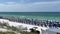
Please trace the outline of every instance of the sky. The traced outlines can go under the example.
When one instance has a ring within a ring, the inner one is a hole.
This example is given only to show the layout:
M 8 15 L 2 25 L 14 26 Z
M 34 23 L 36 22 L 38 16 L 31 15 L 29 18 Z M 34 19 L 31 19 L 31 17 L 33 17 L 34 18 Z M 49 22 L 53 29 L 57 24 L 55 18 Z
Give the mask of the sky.
M 60 0 L 0 0 L 0 12 L 60 12 Z

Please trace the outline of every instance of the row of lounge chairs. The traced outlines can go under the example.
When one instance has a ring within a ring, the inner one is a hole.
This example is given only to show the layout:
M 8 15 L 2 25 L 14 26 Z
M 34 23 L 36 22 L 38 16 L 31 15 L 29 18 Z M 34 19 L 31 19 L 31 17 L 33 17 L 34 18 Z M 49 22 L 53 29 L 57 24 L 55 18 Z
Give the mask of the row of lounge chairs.
M 41 20 L 30 18 L 17 18 L 13 17 L 9 18 L 10 17 L 6 18 L 6 17 L 2 19 L 7 19 L 11 21 L 14 21 L 22 23 L 34 25 L 40 26 L 44 27 L 42 26 L 49 27 L 60 27 L 60 23 L 56 21 L 52 21 L 46 20 Z M 0 18 L 2 18 L 1 16 Z

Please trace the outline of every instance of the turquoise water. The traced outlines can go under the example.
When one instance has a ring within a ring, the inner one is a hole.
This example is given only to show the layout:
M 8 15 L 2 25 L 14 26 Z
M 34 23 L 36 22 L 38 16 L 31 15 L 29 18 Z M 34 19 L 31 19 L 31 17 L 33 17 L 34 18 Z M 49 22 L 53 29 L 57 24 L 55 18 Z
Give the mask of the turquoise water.
M 45 20 L 49 19 L 47 20 L 60 20 L 60 12 L 0 12 L 0 16 L 7 16 L 11 17 L 12 16 L 19 17 L 23 18 L 21 17 L 26 18 L 35 18 L 39 19 L 43 20 L 41 19 Z

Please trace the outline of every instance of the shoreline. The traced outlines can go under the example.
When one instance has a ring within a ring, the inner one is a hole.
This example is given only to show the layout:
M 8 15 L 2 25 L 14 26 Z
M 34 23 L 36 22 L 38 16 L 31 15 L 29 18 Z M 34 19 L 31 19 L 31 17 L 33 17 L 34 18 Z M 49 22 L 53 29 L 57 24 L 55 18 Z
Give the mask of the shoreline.
M 6 19 L 13 22 L 17 22 L 27 24 L 39 26 L 43 26 L 48 27 L 46 26 L 53 27 L 60 27 L 60 21 L 50 20 L 42 20 L 30 18 L 22 18 L 10 17 L 0 17 L 0 19 Z
M 51 20 L 60 21 L 60 17 L 58 16 L 29 16 L 25 15 L 27 16 L 21 15 L 20 16 L 16 15 L 15 16 L 13 15 L 9 16 L 11 15 L 7 16 L 2 16 L 3 17 L 9 17 L 13 18 L 11 17 L 18 18 L 30 18 L 42 20 Z M 0 17 L 1 17 L 1 16 L 0 16 Z
M 6 19 L 0 19 L 0 22 L 4 23 L 2 22 L 9 23 L 10 26 L 13 26 L 19 28 L 17 27 L 22 26 L 24 29 L 26 26 L 27 30 L 25 31 L 30 32 L 30 29 L 36 27 L 38 28 L 36 30 L 40 31 L 41 34 L 43 29 L 44 31 L 48 32 L 47 31 L 57 32 L 60 33 L 60 28 L 54 27 L 50 27 L 42 26 L 32 25 L 19 22 L 16 22 L 10 21 Z M 41 29 L 42 29 L 42 30 L 41 31 Z

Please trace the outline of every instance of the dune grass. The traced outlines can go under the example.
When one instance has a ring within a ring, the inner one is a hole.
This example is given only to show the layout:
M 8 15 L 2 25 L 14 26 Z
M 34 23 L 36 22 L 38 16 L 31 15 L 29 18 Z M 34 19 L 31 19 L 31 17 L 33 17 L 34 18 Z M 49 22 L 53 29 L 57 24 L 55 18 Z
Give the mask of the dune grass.
M 33 30 L 33 32 L 31 31 L 32 32 L 28 32 L 21 30 L 19 29 L 21 28 L 17 29 L 17 28 L 13 26 L 9 26 L 9 24 L 7 23 L 2 23 L 4 24 L 0 23 L 0 29 L 1 27 L 4 28 L 3 26 L 8 27 L 6 29 L 10 30 L 21 33 L 22 34 L 37 34 L 35 32 L 37 31 Z M 15 34 L 17 33 L 11 32 L 0 32 L 0 34 Z
M 0 32 L 0 34 L 16 34 L 13 32 Z

